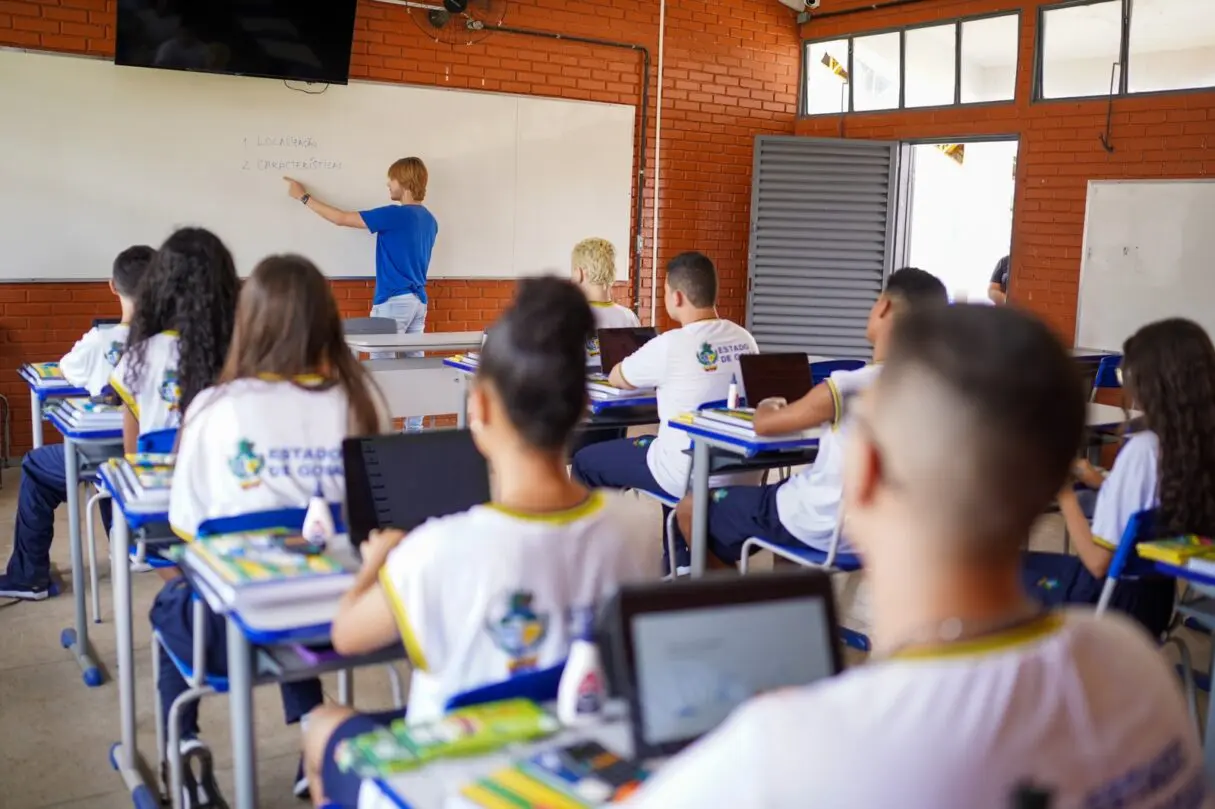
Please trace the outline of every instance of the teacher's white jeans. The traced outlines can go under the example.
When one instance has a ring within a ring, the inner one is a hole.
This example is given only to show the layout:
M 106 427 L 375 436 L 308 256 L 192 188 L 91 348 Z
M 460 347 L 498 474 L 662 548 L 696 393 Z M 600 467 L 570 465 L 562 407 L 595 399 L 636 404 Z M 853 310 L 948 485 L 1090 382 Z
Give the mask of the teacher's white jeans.
M 413 293 L 393 297 L 382 303 L 373 305 L 369 316 L 376 317 L 389 318 L 397 322 L 397 333 L 416 334 L 424 332 L 427 312 L 427 306 Z M 406 432 L 421 431 L 423 417 L 411 417 L 406 420 Z M 370 354 L 371 359 L 391 358 L 397 356 L 396 352 L 375 352 Z M 414 357 L 422 357 L 424 352 L 406 352 L 403 356 Z

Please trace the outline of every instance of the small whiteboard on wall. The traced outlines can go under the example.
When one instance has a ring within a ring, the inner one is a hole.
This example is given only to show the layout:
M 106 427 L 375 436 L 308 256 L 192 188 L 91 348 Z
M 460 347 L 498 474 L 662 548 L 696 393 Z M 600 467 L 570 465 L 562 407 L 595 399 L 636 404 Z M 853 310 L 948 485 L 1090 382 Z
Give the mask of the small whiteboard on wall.
M 589 236 L 605 237 L 616 246 L 621 281 L 628 273 L 636 109 L 631 106 L 363 82 L 322 88 L 270 80 L 117 66 L 97 59 L 0 49 L 0 280 L 108 278 L 113 257 L 131 243 L 159 244 L 176 226 L 197 225 L 214 230 L 232 249 L 242 275 L 269 253 L 296 252 L 311 258 L 331 277 L 374 276 L 374 238 L 366 232 L 332 226 L 288 197 L 282 175 L 293 175 L 324 201 L 352 211 L 388 204 L 386 170 L 395 159 L 416 154 L 428 164 L 430 185 L 426 202 L 441 226 L 429 274 L 446 278 L 506 278 L 568 270 L 572 245 Z
M 1077 317 L 1076 346 L 1120 351 L 1124 340 L 1143 325 L 1167 317 L 1184 317 L 1196 321 L 1215 337 L 1215 180 L 1179 180 L 1171 181 L 1090 181 L 1088 191 Z

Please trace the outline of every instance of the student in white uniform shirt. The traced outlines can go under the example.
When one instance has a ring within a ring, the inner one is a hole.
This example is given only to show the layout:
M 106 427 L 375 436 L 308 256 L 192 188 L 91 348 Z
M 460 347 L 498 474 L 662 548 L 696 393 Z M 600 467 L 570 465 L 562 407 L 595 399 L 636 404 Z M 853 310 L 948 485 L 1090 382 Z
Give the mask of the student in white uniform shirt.
M 686 491 L 691 462 L 684 452 L 691 444 L 687 434 L 670 426 L 670 420 L 710 402 L 726 400 L 731 382 L 740 383 L 739 356 L 758 351 L 754 338 L 743 327 L 717 316 L 718 279 L 713 263 L 703 254 L 692 252 L 676 256 L 668 265 L 664 298 L 667 314 L 681 326 L 657 336 L 616 366 L 610 374 L 610 384 L 623 389 L 655 387 L 660 425 L 657 438 L 622 439 L 593 445 L 578 452 L 573 459 L 571 472 L 575 479 L 591 487 L 639 489 L 680 498 Z
M 1107 478 L 1085 462 L 1077 462 L 1076 476 L 1098 492 L 1091 527 L 1072 486 L 1061 491 L 1058 501 L 1077 555 L 1037 552 L 1026 554 L 1025 582 L 1043 603 L 1096 603 L 1115 551 L 1133 514 L 1142 510 L 1157 509 L 1152 535 L 1163 537 L 1184 535 L 1215 536 L 1215 500 L 1212 496 L 1215 470 L 1215 348 L 1205 329 L 1190 320 L 1168 319 L 1145 326 L 1125 341 L 1121 366 L 1128 407 L 1142 411 L 1143 430 L 1131 436 L 1117 457 Z M 1118 583 L 1110 604 L 1137 619 L 1153 635 L 1160 638 L 1171 623 L 1177 591 L 1173 579 L 1151 574 L 1151 565 L 1132 556 L 1129 579 Z
M 591 306 L 596 330 L 616 328 L 640 327 L 640 321 L 632 310 L 613 302 L 610 292 L 616 279 L 616 252 L 611 242 L 601 238 L 588 238 L 578 243 L 572 252 L 571 267 L 571 278 L 582 290 Z M 588 366 L 600 367 L 598 336 L 592 335 L 587 342 Z
M 722 726 L 663 767 L 628 805 L 629 809 L 797 809 L 870 807 L 1000 809 L 1026 783 L 1049 792 L 1054 807 L 1207 807 L 1201 748 L 1170 666 L 1140 629 L 1119 616 L 1046 612 L 1027 597 L 1020 584 L 1020 552 L 1032 525 L 1063 484 L 1085 423 L 1084 395 L 1071 357 L 1043 323 L 1009 309 L 973 306 L 923 307 L 897 323 L 882 375 L 856 406 L 846 449 L 845 495 L 848 530 L 864 557 L 873 588 L 875 660 L 826 681 L 757 697 L 735 712 Z
M 31 450 L 23 457 L 12 553 L 5 573 L 0 576 L 0 598 L 42 600 L 48 597 L 51 571 L 50 552 L 54 535 L 54 511 L 68 498 L 63 444 L 49 444 Z M 63 376 L 71 385 L 86 389 L 92 397 L 100 396 L 109 385 L 110 376 L 124 349 L 135 306 L 136 291 L 154 253 L 149 246 L 133 246 L 120 253 L 113 263 L 110 288 L 121 304 L 121 324 L 94 328 L 85 334 L 59 363 Z M 105 498 L 99 505 L 102 521 L 108 534 L 111 520 L 111 502 Z
M 309 260 L 296 256 L 273 256 L 262 261 L 243 285 L 229 355 L 215 386 L 198 393 L 189 408 L 181 429 L 168 521 L 177 534 L 192 539 L 207 520 L 274 510 L 305 507 L 318 490 L 330 504 L 341 502 L 346 491 L 341 446 L 345 437 L 381 433 L 391 425 L 379 390 L 345 343 L 340 315 L 326 278 Z M 152 623 L 173 653 L 187 660 L 192 656 L 193 620 L 192 589 L 179 577 L 164 586 L 151 611 Z M 210 752 L 198 739 L 198 702 L 181 714 L 183 749 L 191 764 L 186 793 L 205 803 L 216 795 Z M 286 723 L 306 722 L 307 713 L 323 702 L 321 683 L 316 679 L 282 685 Z M 227 675 L 224 620 L 207 610 L 205 632 L 208 668 L 212 675 Z M 162 649 L 158 688 L 164 713 L 187 685 Z M 303 797 L 308 789 L 301 762 L 296 772 L 295 795 Z
M 412 723 L 431 722 L 443 714 L 446 701 L 464 691 L 556 665 L 567 657 L 571 641 L 587 633 L 596 609 L 620 584 L 657 576 L 657 558 L 646 536 L 651 520 L 636 501 L 617 494 L 589 490 L 568 478 L 564 449 L 586 406 L 585 342 L 593 330 L 592 314 L 578 289 L 568 281 L 538 277 L 520 282 L 517 300 L 489 332 L 469 400 L 469 424 L 478 447 L 486 456 L 495 476 L 494 502 L 424 524 L 407 536 L 398 531 L 377 532 L 363 548 L 363 567 L 333 622 L 332 643 L 339 652 L 358 655 L 403 640 L 414 670 L 406 719 Z M 328 707 L 313 712 L 304 750 L 315 804 L 357 805 L 361 781 L 357 775 L 340 772 L 334 757 L 338 743 L 401 717 L 403 712 L 361 716 L 346 708 Z
M 752 536 L 786 544 L 800 542 L 826 552 L 836 524 L 842 490 L 843 450 L 847 424 L 846 403 L 874 382 L 889 348 L 890 333 L 900 318 L 917 307 L 948 304 L 946 288 L 935 276 L 917 268 L 903 268 L 893 273 L 871 309 L 866 326 L 866 338 L 873 347 L 873 364 L 857 370 L 835 372 L 795 403 L 773 400 L 757 403 L 754 425 L 756 434 L 765 436 L 782 435 L 830 423 L 831 429 L 823 435 L 815 461 L 788 480 L 763 486 L 734 486 L 713 490 L 708 506 L 710 546 L 709 563 L 717 567 L 731 567 L 739 561 L 742 544 Z M 677 525 L 683 537 L 691 536 L 692 500 L 686 496 L 677 508 Z M 841 538 L 841 551 L 851 552 L 845 538 Z

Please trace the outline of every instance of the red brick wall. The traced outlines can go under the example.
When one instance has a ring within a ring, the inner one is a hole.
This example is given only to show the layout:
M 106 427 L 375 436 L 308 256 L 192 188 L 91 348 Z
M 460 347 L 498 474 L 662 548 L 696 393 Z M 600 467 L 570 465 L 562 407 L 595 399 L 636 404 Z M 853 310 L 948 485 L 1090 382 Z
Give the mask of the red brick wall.
M 744 310 L 752 145 L 755 134 L 789 134 L 794 127 L 799 66 L 798 33 L 791 13 L 773 0 L 668 0 L 662 133 L 659 265 L 683 250 L 701 249 L 717 261 L 722 279 L 724 316 L 742 319 Z M 640 59 L 629 51 L 497 33 L 476 45 L 457 47 L 436 44 L 421 33 L 404 8 L 360 0 L 351 77 L 639 105 Z M 29 446 L 30 426 L 25 390 L 10 371 L 22 362 L 60 356 L 95 317 L 118 312 L 101 283 L 0 284 L 0 390 L 13 404 L 13 444 L 17 453 Z M 0 45 L 103 55 L 113 54 L 116 0 L 0 0 Z M 638 43 L 650 48 L 657 76 L 658 0 L 511 0 L 505 22 L 514 26 Z M 431 284 L 430 327 L 436 330 L 480 329 L 510 300 L 514 283 L 439 280 Z M 651 291 L 650 240 L 654 209 L 653 172 L 656 79 L 652 79 L 645 215 L 646 259 L 641 269 L 643 317 L 648 318 Z M 334 283 L 343 310 L 352 315 L 365 314 L 370 304 L 371 284 L 356 281 Z M 620 284 L 617 299 L 630 304 L 631 286 Z
M 1015 103 L 890 113 L 858 113 L 846 116 L 842 123 L 846 137 L 883 139 L 956 138 L 978 135 L 1020 136 L 1012 241 L 1011 300 L 1041 314 L 1067 339 L 1074 338 L 1087 183 L 1091 179 L 1189 178 L 1215 175 L 1215 91 L 1125 97 L 1114 102 L 1112 141 L 1116 151 L 1107 154 L 1098 139 L 1105 129 L 1107 105 L 1104 101 L 1054 101 L 1031 103 L 1038 0 L 942 0 L 812 21 L 802 29 L 803 38 L 816 39 L 973 14 L 1022 9 L 1019 68 Z M 795 131 L 801 135 L 839 136 L 841 125 L 840 115 L 799 119 Z M 825 12 L 871 5 L 867 0 L 834 0 Z

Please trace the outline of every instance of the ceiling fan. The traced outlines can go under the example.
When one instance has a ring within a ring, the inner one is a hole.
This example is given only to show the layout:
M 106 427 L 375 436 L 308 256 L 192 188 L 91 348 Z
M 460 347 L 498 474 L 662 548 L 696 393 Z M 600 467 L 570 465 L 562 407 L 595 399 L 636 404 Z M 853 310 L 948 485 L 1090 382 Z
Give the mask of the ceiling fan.
M 433 2 L 417 2 L 413 0 L 378 0 L 382 2 L 405 7 L 414 21 L 423 32 L 433 39 L 453 45 L 472 44 L 485 38 L 503 21 L 508 0 L 437 0 Z

